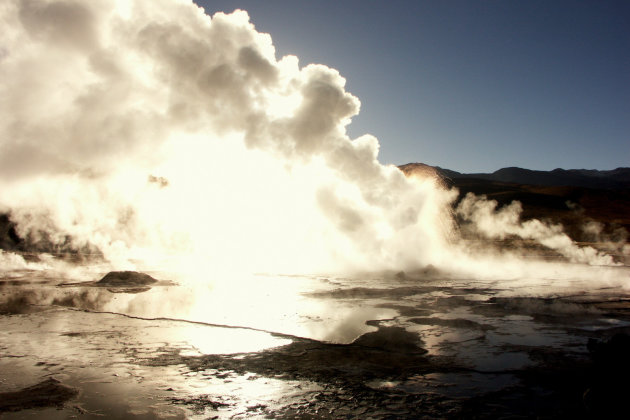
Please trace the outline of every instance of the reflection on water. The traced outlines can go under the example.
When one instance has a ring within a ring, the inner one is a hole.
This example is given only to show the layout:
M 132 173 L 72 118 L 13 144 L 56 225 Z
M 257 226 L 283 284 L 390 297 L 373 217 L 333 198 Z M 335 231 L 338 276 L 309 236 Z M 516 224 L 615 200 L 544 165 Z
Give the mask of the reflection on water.
M 413 376 L 402 382 L 380 381 L 371 381 L 366 384 L 373 388 L 383 390 L 391 390 L 395 389 L 410 393 L 439 393 L 454 397 L 468 397 L 489 392 L 495 392 L 507 387 L 518 384 L 518 380 L 515 375 L 509 373 L 493 374 L 484 374 L 476 372 L 467 372 L 465 373 L 432 373 Z
M 0 382 L 3 392 L 18 391 L 51 376 L 82 392 L 62 408 L 34 408 L 3 414 L 4 418 L 24 418 L 31 415 L 62 418 L 80 414 L 82 418 L 111 417 L 125 418 L 294 417 L 313 415 L 320 417 L 360 417 L 367 413 L 414 418 L 420 405 L 435 417 L 466 412 L 468 399 L 485 399 L 531 386 L 533 372 L 552 371 L 563 363 L 573 363 L 571 370 L 588 360 L 587 339 L 605 340 L 615 333 L 630 331 L 629 304 L 623 289 L 564 289 L 559 285 L 545 289 L 539 281 L 513 288 L 491 282 L 404 276 L 366 276 L 357 279 L 289 276 L 241 276 L 229 282 L 162 284 L 143 292 L 125 293 L 89 284 L 61 286 L 68 281 L 14 272 L 0 282 Z M 586 374 L 580 382 L 560 375 L 557 382 L 541 383 L 540 399 L 552 392 L 545 387 L 562 386 L 582 392 L 589 386 Z M 502 401 L 506 411 L 522 409 Z
M 229 354 L 254 352 L 289 344 L 292 340 L 275 337 L 267 333 L 243 329 L 233 329 L 217 328 L 209 335 L 206 328 L 202 328 L 195 326 L 186 325 L 184 327 L 178 326 L 173 330 L 172 335 L 167 336 L 169 340 L 176 342 L 185 343 L 191 346 L 191 350 L 184 350 L 180 354 L 187 356 L 197 356 L 211 354 Z
M 2 318 L 0 370 L 5 390 L 14 391 L 37 382 L 39 377 L 52 376 L 71 386 L 81 389 L 81 395 L 63 414 L 53 409 L 49 418 L 67 418 L 68 412 L 78 411 L 88 418 L 103 416 L 110 418 L 184 418 L 184 411 L 173 406 L 174 399 L 186 401 L 192 395 L 219 395 L 231 413 L 247 406 L 285 395 L 291 385 L 282 381 L 248 375 L 236 375 L 228 371 L 209 370 L 195 373 L 180 365 L 157 366 L 149 361 L 172 352 L 188 358 L 206 352 L 245 353 L 288 344 L 291 340 L 274 337 L 267 333 L 235 328 L 223 328 L 174 322 L 166 320 L 148 321 L 110 314 L 77 312 L 61 309 L 54 309 L 26 315 L 15 315 Z M 5 418 L 21 418 L 25 413 L 19 413 Z M 216 401 L 216 407 L 224 407 Z

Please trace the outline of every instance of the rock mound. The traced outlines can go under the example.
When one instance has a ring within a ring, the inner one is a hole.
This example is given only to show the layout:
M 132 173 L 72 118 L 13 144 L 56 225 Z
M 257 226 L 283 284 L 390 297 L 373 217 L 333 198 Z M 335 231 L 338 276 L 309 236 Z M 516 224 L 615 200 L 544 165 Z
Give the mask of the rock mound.
M 147 286 L 158 282 L 157 280 L 147 274 L 134 271 L 113 271 L 106 274 L 102 279 L 95 283 L 97 286 L 114 287 L 132 287 Z
M 64 403 L 73 398 L 78 394 L 78 390 L 64 385 L 59 381 L 51 377 L 37 384 L 18 391 L 0 393 L 0 413 L 5 412 L 13 412 L 28 409 L 48 407 L 54 406 L 61 407 Z
M 379 326 L 377 331 L 364 334 L 355 340 L 352 344 L 356 346 L 360 346 L 393 352 L 412 353 L 418 353 L 425 354 L 427 351 L 421 347 L 422 341 L 418 335 L 414 333 L 406 331 L 403 327 L 387 327 Z

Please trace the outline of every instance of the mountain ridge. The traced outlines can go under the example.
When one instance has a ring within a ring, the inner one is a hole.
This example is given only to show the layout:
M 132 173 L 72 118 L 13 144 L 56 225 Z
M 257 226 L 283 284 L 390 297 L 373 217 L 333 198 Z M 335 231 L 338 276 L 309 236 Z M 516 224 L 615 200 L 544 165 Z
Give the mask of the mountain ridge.
M 452 170 L 420 163 L 409 163 L 398 167 L 404 172 L 417 171 L 427 172 L 433 170 L 443 178 L 452 180 L 459 179 L 475 179 L 514 184 L 548 186 L 558 187 L 563 186 L 602 189 L 630 189 L 630 167 L 620 167 L 610 170 L 578 169 L 565 169 L 559 168 L 549 171 L 532 170 L 518 167 L 505 167 L 491 173 L 463 173 Z

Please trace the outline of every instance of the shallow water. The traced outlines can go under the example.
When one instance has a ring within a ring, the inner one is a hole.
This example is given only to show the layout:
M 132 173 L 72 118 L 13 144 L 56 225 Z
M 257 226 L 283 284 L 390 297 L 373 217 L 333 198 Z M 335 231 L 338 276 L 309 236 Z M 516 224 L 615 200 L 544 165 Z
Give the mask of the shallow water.
M 508 281 L 474 281 L 442 277 L 435 273 L 380 273 L 347 278 L 259 275 L 203 283 L 163 282 L 145 291 L 103 288 L 86 283 L 82 285 L 34 271 L 6 272 L 0 286 L 0 392 L 17 391 L 52 377 L 80 393 L 60 406 L 0 412 L 3 418 L 169 418 L 330 417 L 334 418 L 443 417 L 562 415 L 585 412 L 579 397 L 590 385 L 587 373 L 591 359 L 586 346 L 588 338 L 604 341 L 616 333 L 630 331 L 630 296 L 622 288 L 581 288 L 579 284 L 549 287 L 541 280 L 515 286 Z M 569 389 L 567 396 L 558 396 L 560 386 Z

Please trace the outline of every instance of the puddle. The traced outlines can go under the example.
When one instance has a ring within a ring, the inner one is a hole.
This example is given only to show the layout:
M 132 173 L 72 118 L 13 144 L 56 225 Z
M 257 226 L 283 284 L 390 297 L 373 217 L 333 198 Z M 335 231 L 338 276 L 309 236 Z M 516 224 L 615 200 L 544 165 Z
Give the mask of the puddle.
M 423 375 L 416 375 L 403 382 L 377 381 L 373 381 L 366 384 L 372 388 L 384 390 L 394 390 L 417 394 L 430 392 L 444 395 L 450 397 L 468 397 L 481 395 L 490 392 L 494 392 L 519 383 L 518 378 L 511 374 L 486 374 L 475 372 L 467 372 L 463 373 L 434 373 Z

